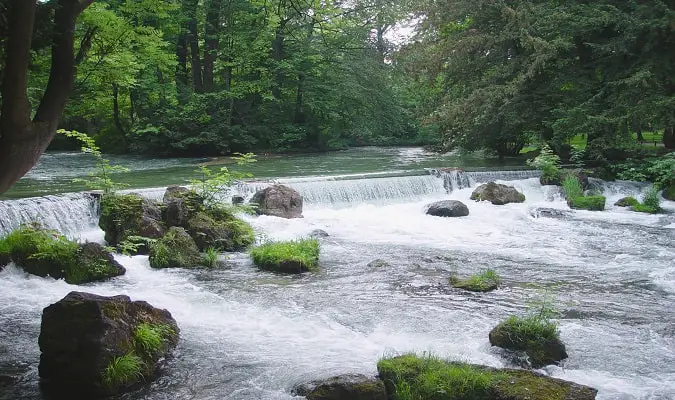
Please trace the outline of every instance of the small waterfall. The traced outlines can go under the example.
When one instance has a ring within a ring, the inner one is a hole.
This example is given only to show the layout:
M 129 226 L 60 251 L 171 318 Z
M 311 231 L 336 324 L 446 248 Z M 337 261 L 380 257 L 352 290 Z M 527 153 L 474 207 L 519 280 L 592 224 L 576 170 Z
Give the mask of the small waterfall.
M 68 194 L 0 201 L 0 237 L 4 236 L 21 225 L 26 223 L 37 222 L 48 228 L 56 230 L 68 236 L 73 236 L 80 232 L 90 229 L 98 224 L 98 200 L 94 195 L 86 193 L 72 193 Z

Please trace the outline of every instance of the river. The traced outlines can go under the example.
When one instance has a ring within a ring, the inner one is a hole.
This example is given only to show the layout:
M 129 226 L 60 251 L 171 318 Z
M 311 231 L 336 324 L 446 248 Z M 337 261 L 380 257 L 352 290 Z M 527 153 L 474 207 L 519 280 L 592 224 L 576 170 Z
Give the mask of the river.
M 561 311 L 560 329 L 570 357 L 560 366 L 547 366 L 546 374 L 599 388 L 598 400 L 675 399 L 675 313 L 671 312 L 675 295 L 675 202 L 663 202 L 670 214 L 656 215 L 637 214 L 611 205 L 626 194 L 640 195 L 645 186 L 628 182 L 598 183 L 608 198 L 606 212 L 570 211 L 555 187 L 542 187 L 531 171 L 427 174 L 377 174 L 345 168 L 334 171 L 299 172 L 281 180 L 306 196 L 304 219 L 287 220 L 271 217 L 247 217 L 263 239 L 290 239 L 308 235 L 314 229 L 323 229 L 331 236 L 322 240 L 321 272 L 289 277 L 256 270 L 245 253 L 226 254 L 228 268 L 217 270 L 151 270 L 145 256 L 116 256 L 128 273 L 111 281 L 82 286 L 27 275 L 11 265 L 0 273 L 0 367 L 26 370 L 17 386 L 0 395 L 0 399 L 42 399 L 37 388 L 38 338 L 41 310 L 74 289 L 107 295 L 125 294 L 171 311 L 181 329 L 181 342 L 164 375 L 145 389 L 121 397 L 128 400 L 291 399 L 290 389 L 297 383 L 347 372 L 374 374 L 378 357 L 412 351 L 430 352 L 443 357 L 500 367 L 510 365 L 488 341 L 488 331 L 509 314 L 525 312 L 530 305 L 549 297 Z M 101 241 L 103 234 L 96 226 L 95 200 L 82 195 L 73 195 L 5 202 L 5 213 L 11 206 L 25 211 L 12 214 L 39 218 L 81 240 Z M 498 206 L 468 200 L 473 186 L 491 178 L 516 187 L 528 197 L 526 203 Z M 468 275 L 492 267 L 503 277 L 503 288 L 489 294 L 471 294 L 447 287 L 449 274 Z M 438 199 L 458 199 L 470 206 L 470 216 L 447 220 L 424 215 L 425 204 Z M 557 218 L 543 217 L 542 207 L 568 211 Z M 372 268 L 366 265 L 374 259 L 385 259 L 390 267 Z M 436 160 L 423 160 L 424 166 L 445 167 Z M 161 189 L 142 192 L 150 197 L 159 197 Z M 251 183 L 247 194 L 258 188 Z

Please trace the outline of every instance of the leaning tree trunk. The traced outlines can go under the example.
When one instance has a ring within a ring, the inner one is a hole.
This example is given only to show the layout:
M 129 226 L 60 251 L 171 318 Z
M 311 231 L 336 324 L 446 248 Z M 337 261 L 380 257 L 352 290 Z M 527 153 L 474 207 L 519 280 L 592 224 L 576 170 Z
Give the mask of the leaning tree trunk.
M 675 127 L 669 127 L 664 129 L 663 140 L 662 140 L 665 148 L 670 149 L 675 149 Z
M 94 0 L 59 0 L 55 11 L 51 69 L 48 84 L 38 108 L 32 121 L 30 117 L 32 110 L 27 97 L 28 70 L 30 62 L 30 53 L 37 1 L 33 0 L 11 0 L 9 7 L 9 28 L 5 52 L 6 58 L 4 78 L 2 84 L 2 105 L 0 117 L 0 193 L 5 192 L 34 166 L 53 138 L 73 82 L 75 62 L 74 53 L 74 34 L 76 18 Z

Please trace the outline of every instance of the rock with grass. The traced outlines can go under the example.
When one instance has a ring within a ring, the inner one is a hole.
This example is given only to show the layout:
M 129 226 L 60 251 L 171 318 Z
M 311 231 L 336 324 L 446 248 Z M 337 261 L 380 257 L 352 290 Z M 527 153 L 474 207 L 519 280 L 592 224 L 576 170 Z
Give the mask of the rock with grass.
M 465 399 L 514 400 L 594 400 L 597 393 L 595 389 L 574 383 L 541 375 L 531 371 L 507 369 L 496 369 L 484 366 L 445 361 L 433 356 L 420 356 L 409 354 L 380 360 L 377 365 L 380 378 L 384 381 L 388 396 L 391 400 L 414 399 L 454 400 Z
M 93 243 L 78 244 L 55 231 L 42 228 L 38 225 L 21 227 L 0 240 L 0 252 L 5 255 L 7 261 L 11 260 L 18 266 L 28 273 L 43 277 L 51 277 L 55 279 L 64 279 L 71 284 L 79 284 L 105 280 L 126 273 L 125 269 L 117 262 L 109 251 L 99 244 Z
M 453 287 L 474 292 L 487 292 L 495 290 L 499 287 L 500 282 L 500 278 L 496 271 L 488 269 L 480 273 L 473 275 L 467 279 L 463 279 L 453 276 L 449 278 L 449 282 Z
M 532 367 L 537 368 L 556 363 L 567 358 L 566 347 L 560 339 L 557 324 L 545 318 L 535 315 L 522 317 L 512 316 L 502 322 L 489 333 L 489 340 L 491 345 L 509 350 L 525 352 Z
M 314 271 L 318 270 L 318 264 L 320 249 L 317 239 L 302 239 L 300 240 L 277 242 L 269 242 L 253 248 L 251 251 L 251 256 L 254 264 L 260 268 L 265 270 L 284 273 L 298 274 L 303 272 Z
M 158 309 L 143 301 L 133 301 L 127 296 L 106 297 L 80 292 L 71 292 L 61 300 L 43 310 L 39 344 L 41 352 L 39 368 L 42 389 L 52 398 L 96 398 L 120 393 L 148 382 L 157 375 L 161 361 L 167 357 L 175 347 L 179 338 L 179 328 L 169 311 Z
M 463 203 L 459 201 L 455 200 L 443 200 L 428 205 L 426 212 L 427 215 L 442 217 L 461 217 L 469 215 L 469 210 L 467 206 Z
M 372 377 L 358 374 L 346 374 L 322 380 L 314 381 L 297 386 L 293 391 L 294 395 L 300 396 L 304 396 L 309 400 L 387 400 L 387 394 L 385 390 L 384 382 L 376 377 Z
M 627 196 L 629 197 L 624 197 L 615 202 L 614 205 L 620 207 L 632 207 L 639 204 L 639 201 L 635 198 L 631 196 Z
M 257 192 L 250 201 L 250 203 L 257 204 L 256 213 L 259 215 L 267 215 L 290 219 L 293 218 L 302 218 L 303 199 L 301 195 L 295 190 L 289 187 L 282 185 L 274 185 Z
M 186 227 L 189 220 L 194 214 L 204 210 L 204 199 L 194 191 L 181 186 L 169 186 L 166 191 L 163 197 L 164 211 L 164 219 L 168 227 L 175 226 L 179 226 Z
M 166 232 L 166 228 L 162 220 L 162 211 L 159 205 L 151 201 L 134 194 L 106 194 L 101 199 L 101 213 L 99 221 L 99 225 L 105 233 L 105 239 L 108 244 L 112 246 L 116 246 L 125 241 L 128 236 L 139 236 L 151 238 L 159 238 Z
M 546 218 L 550 218 L 563 219 L 572 216 L 572 212 L 568 210 L 564 210 L 552 208 L 538 207 L 530 210 L 530 214 L 532 217 L 539 218 L 545 217 Z
M 503 205 L 511 203 L 523 203 L 525 200 L 525 196 L 513 187 L 493 182 L 489 182 L 489 183 L 481 185 L 472 192 L 470 199 L 477 201 L 488 201 L 495 205 Z
M 577 196 L 579 197 L 568 198 L 567 201 L 568 206 L 573 209 L 587 210 L 590 211 L 603 211 L 605 208 L 606 197 L 602 196 Z
M 171 227 L 164 236 L 151 245 L 149 255 L 149 260 L 151 268 L 195 268 L 202 264 L 202 258 L 195 242 L 183 227 Z
M 316 229 L 311 232 L 310 231 L 309 237 L 317 239 L 329 237 L 330 235 L 325 231 L 321 229 Z

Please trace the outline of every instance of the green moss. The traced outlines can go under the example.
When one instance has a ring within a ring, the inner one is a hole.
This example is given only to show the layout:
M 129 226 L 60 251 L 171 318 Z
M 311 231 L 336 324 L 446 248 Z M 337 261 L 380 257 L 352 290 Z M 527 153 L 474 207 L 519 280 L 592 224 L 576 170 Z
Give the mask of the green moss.
M 65 271 L 76 266 L 79 245 L 66 239 L 63 235 L 55 231 L 43 229 L 36 225 L 31 226 L 25 225 L 12 232 L 0 241 L 4 253 L 8 253 L 12 261 L 29 273 L 40 276 L 51 276 L 58 279 L 64 277 Z
M 554 363 L 567 357 L 565 347 L 559 337 L 558 325 L 554 322 L 546 318 L 534 315 L 524 317 L 512 316 L 501 323 L 490 332 L 489 338 L 492 345 L 512 350 L 524 351 L 528 356 L 531 363 L 536 368 Z
M 631 207 L 632 210 L 638 212 L 654 214 L 659 213 L 663 210 L 660 207 L 656 208 L 653 207 L 645 204 L 637 204 Z
M 604 196 L 587 196 L 585 197 L 579 197 L 568 199 L 568 204 L 570 208 L 577 209 L 581 209 L 593 211 L 603 211 L 605 207 L 605 203 L 606 199 Z
M 460 279 L 453 276 L 448 280 L 453 287 L 476 292 L 486 292 L 494 290 L 498 288 L 500 281 L 499 275 L 493 269 L 487 269 L 481 273 L 474 275 L 467 279 Z
M 490 372 L 467 364 L 446 362 L 431 356 L 418 357 L 412 354 L 380 360 L 377 365 L 380 377 L 385 383 L 388 393 L 394 393 L 394 398 L 398 400 L 415 400 L 422 399 L 445 400 L 470 400 L 487 399 L 490 393 L 493 377 Z
M 219 208 L 212 212 L 201 212 L 197 213 L 190 218 L 187 224 L 188 231 L 194 239 L 200 249 L 204 250 L 209 247 L 224 251 L 235 251 L 243 249 L 251 245 L 255 240 L 255 235 L 253 229 L 247 222 L 235 217 L 225 210 Z
M 163 237 L 150 246 L 149 260 L 151 268 L 191 268 L 199 266 L 202 260 L 198 249 L 194 241 L 183 228 L 177 227 L 171 227 Z
M 143 369 L 145 368 L 145 364 L 141 358 L 133 353 L 129 353 L 123 356 L 113 358 L 104 370 L 102 374 L 102 381 L 105 387 L 111 390 L 130 385 L 143 379 Z
M 279 242 L 270 242 L 251 249 L 251 254 L 254 264 L 264 269 L 280 272 L 299 273 L 306 271 L 313 271 L 318 268 L 318 264 L 320 249 L 318 240 L 314 239 L 302 239 L 302 240 Z
M 631 196 L 630 196 L 623 198 L 616 202 L 615 205 L 621 207 L 633 207 L 639 204 L 640 204 L 638 200 Z
M 559 381 L 550 379 L 544 379 L 527 371 L 518 371 L 513 370 L 496 375 L 493 381 L 493 388 L 500 398 L 538 400 L 561 400 L 566 399 L 570 389 L 569 385 Z

